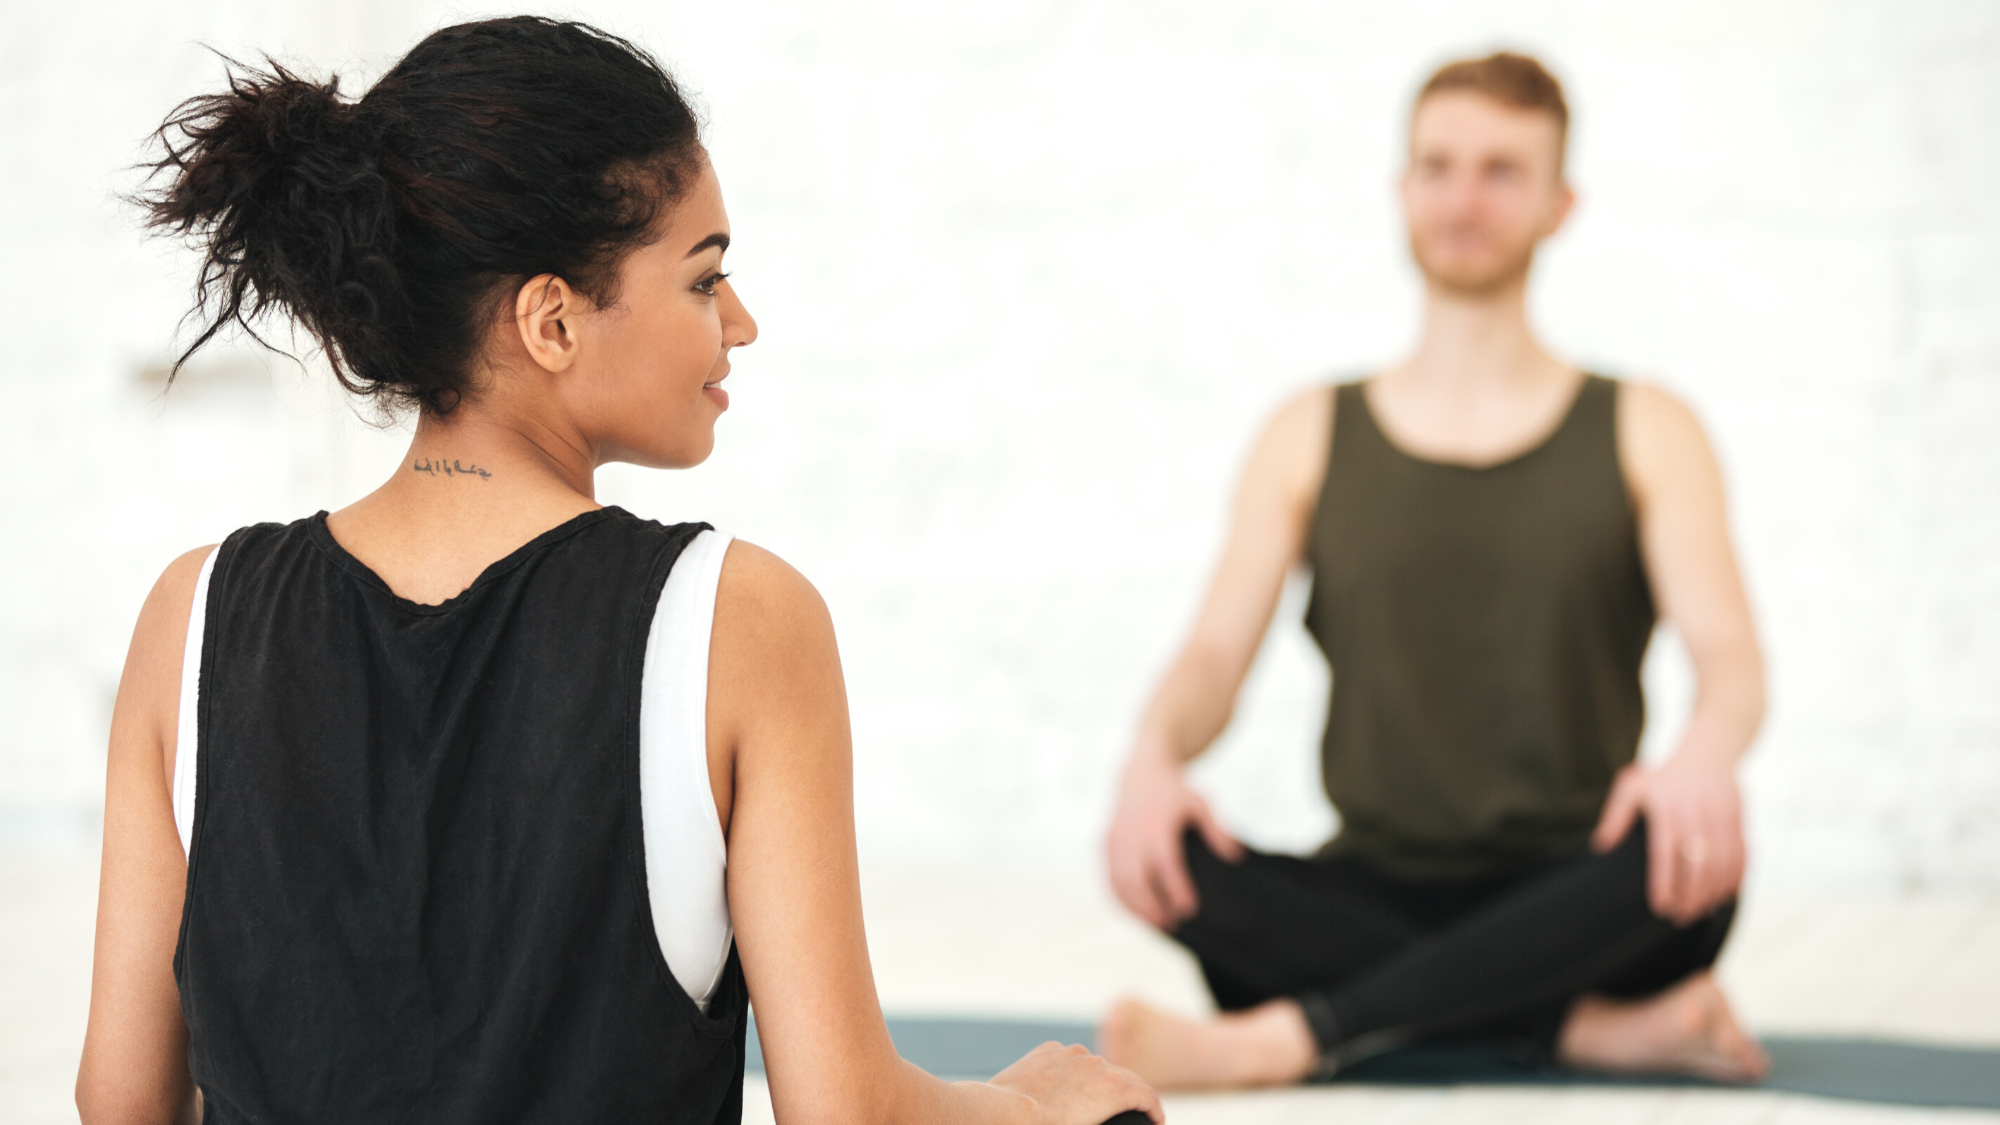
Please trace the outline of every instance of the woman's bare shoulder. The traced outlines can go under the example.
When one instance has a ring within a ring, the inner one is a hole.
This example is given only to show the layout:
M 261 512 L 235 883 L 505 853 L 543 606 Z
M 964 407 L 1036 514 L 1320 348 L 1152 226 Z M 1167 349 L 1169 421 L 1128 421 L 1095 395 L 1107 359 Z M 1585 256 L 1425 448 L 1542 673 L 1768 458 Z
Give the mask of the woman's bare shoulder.
M 203 566 L 217 545 L 211 544 L 184 553 L 170 562 L 155 582 L 142 606 L 134 638 L 134 651 L 138 650 L 142 641 L 167 642 L 164 646 L 178 652 L 184 643 L 196 589 Z M 179 665 L 175 663 L 176 679 Z
M 169 563 L 154 584 L 140 610 L 120 682 L 114 713 L 113 754 L 157 747 L 163 758 L 164 776 L 171 776 L 185 643 L 197 584 L 204 563 L 216 548 L 213 544 L 186 552 Z
M 839 671 L 831 615 L 817 588 L 801 573 L 775 553 L 741 539 L 731 541 L 722 566 L 716 602 L 711 662 L 717 673 L 738 682 L 776 688 L 803 675 Z
M 803 574 L 773 552 L 744 540 L 731 540 L 722 566 L 718 594 L 718 622 L 725 613 L 746 623 L 763 627 L 786 626 L 799 627 L 830 619 L 825 603 L 816 588 Z

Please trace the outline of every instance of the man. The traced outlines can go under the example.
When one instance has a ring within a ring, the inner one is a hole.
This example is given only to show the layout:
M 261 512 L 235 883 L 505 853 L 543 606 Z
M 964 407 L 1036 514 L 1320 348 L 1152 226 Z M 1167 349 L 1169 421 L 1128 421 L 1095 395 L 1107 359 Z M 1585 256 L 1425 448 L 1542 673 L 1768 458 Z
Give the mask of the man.
M 1121 902 L 1196 954 L 1222 1014 L 1195 1022 L 1126 1001 L 1107 1015 L 1099 1040 L 1107 1056 L 1166 1088 L 1296 1083 L 1412 1041 L 1471 1041 L 1539 1063 L 1752 1081 L 1768 1067 L 1709 972 L 1729 927 L 1745 861 L 1736 767 L 1762 719 L 1762 659 L 1729 539 L 1719 467 L 1693 414 L 1663 390 L 1586 375 L 1548 354 L 1529 330 L 1524 299 L 1536 245 L 1559 230 L 1574 200 L 1562 172 L 1568 112 L 1558 83 L 1533 59 L 1505 53 L 1443 67 L 1416 97 L 1400 191 L 1413 256 L 1426 281 L 1422 338 L 1406 361 L 1360 383 L 1309 390 L 1279 410 L 1256 445 L 1241 483 L 1228 542 L 1193 633 L 1144 714 L 1107 844 L 1109 873 Z M 1343 827 L 1319 857 L 1257 854 L 1228 837 L 1182 772 L 1222 732 L 1291 566 L 1303 561 L 1314 575 L 1306 623 L 1334 670 L 1322 767 Z M 1696 707 L 1674 754 L 1656 769 L 1634 763 L 1643 720 L 1639 667 L 1657 616 L 1678 628 L 1699 679 Z

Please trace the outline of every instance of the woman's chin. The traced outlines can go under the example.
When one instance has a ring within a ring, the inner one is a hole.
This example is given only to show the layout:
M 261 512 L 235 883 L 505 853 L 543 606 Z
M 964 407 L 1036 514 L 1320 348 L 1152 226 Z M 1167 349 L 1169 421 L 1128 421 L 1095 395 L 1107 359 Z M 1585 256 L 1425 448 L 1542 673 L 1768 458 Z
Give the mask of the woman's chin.
M 673 442 L 664 442 L 643 447 L 629 447 L 613 454 L 608 460 L 653 469 L 689 469 L 704 463 L 711 455 L 715 446 L 714 427 L 711 423 L 699 428 L 698 432 L 679 435 Z

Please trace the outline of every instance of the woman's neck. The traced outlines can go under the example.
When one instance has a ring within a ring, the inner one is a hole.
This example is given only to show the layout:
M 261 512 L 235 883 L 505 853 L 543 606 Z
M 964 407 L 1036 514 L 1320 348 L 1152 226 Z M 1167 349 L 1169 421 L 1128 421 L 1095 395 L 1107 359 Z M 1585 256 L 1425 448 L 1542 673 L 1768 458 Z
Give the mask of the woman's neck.
M 425 414 L 419 421 L 398 480 L 449 479 L 461 473 L 453 462 L 465 462 L 469 471 L 475 463 L 483 472 L 464 473 L 485 482 L 504 474 L 503 491 L 559 489 L 593 501 L 595 456 L 580 436 L 532 418 L 508 415 L 469 402 L 447 417 Z
M 343 548 L 382 578 L 397 595 L 425 604 L 440 603 L 465 589 L 489 566 L 542 533 L 599 506 L 594 497 L 594 458 L 584 442 L 545 424 L 527 424 L 469 402 L 447 417 L 421 417 L 408 452 L 390 479 L 367 497 L 329 516 L 328 529 Z

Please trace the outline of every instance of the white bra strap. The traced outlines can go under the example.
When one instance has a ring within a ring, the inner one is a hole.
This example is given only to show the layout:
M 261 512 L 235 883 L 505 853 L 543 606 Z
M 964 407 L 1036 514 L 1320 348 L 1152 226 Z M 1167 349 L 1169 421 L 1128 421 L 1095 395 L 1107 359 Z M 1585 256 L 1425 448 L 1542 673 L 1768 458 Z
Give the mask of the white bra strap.
M 194 818 L 198 753 L 199 683 L 209 585 L 219 547 L 209 552 L 200 569 L 189 617 L 181 673 L 171 794 L 174 819 L 185 856 L 190 852 Z
M 731 536 L 706 529 L 683 549 L 665 583 L 651 623 L 641 690 L 639 771 L 643 844 L 651 912 L 663 956 L 688 995 L 705 1009 L 726 965 L 732 934 L 726 891 L 726 844 L 719 824 L 708 767 L 706 729 L 710 646 L 720 574 Z

